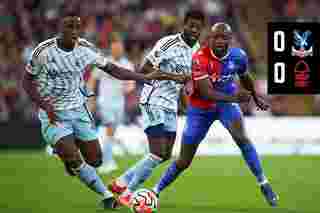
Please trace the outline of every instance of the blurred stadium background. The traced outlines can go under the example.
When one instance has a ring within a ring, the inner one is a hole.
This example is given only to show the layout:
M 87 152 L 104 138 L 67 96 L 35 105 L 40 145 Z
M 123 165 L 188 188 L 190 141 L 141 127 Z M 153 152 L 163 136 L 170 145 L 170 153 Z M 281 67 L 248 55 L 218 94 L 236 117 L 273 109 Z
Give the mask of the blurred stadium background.
M 271 111 L 266 113 L 257 112 L 252 104 L 248 107 L 242 107 L 246 115 L 250 118 L 272 119 L 287 118 L 291 116 L 300 117 L 294 122 L 287 122 L 286 126 L 298 122 L 305 116 L 316 120 L 320 112 L 320 100 L 318 96 L 294 96 L 278 95 L 270 96 L 266 95 L 267 52 L 266 33 L 266 23 L 274 19 L 304 19 L 316 17 L 320 2 L 312 0 L 301 1 L 297 0 L 266 0 L 253 2 L 248 0 L 200 0 L 174 1 L 164 0 L 160 1 L 144 0 L 100 0 L 84 1 L 72 0 L 68 1 L 60 0 L 2 0 L 0 4 L 0 111 L 1 132 L 5 135 L 1 138 L 18 137 L 17 139 L 1 140 L 0 147 L 27 146 L 34 146 L 41 145 L 38 133 L 38 124 L 36 110 L 23 90 L 21 84 L 25 64 L 29 57 L 33 48 L 40 42 L 50 37 L 55 36 L 59 29 L 60 14 L 66 11 L 80 11 L 83 23 L 83 36 L 107 53 L 110 53 L 111 41 L 117 38 L 121 43 L 120 47 L 115 47 L 117 51 L 132 64 L 139 64 L 143 56 L 157 39 L 167 34 L 179 31 L 184 13 L 190 7 L 203 9 L 208 17 L 208 24 L 212 24 L 217 21 L 226 21 L 232 25 L 235 32 L 234 45 L 243 47 L 249 53 L 250 61 L 250 70 L 257 79 L 256 86 L 271 102 Z M 125 108 L 126 114 L 123 125 L 138 124 L 139 113 L 137 102 L 141 85 L 132 85 L 132 83 L 125 83 L 124 93 L 125 97 Z M 22 134 L 12 135 L 11 130 L 15 130 Z M 202 42 L 206 37 L 206 31 L 202 35 Z M 95 103 L 92 99 L 92 109 L 95 110 Z M 19 137 L 26 138 L 30 140 L 19 140 Z M 277 134 L 270 131 L 270 136 Z M 259 124 L 256 128 L 263 129 Z
M 16 212 L 21 209 L 25 212 L 51 212 L 46 206 L 50 204 L 49 200 L 40 205 L 37 199 L 41 199 L 41 195 L 55 200 L 64 193 L 48 187 L 44 181 L 35 187 L 38 191 L 32 194 L 26 190 L 33 190 L 34 186 L 24 186 L 30 184 L 39 184 L 37 180 L 41 176 L 46 178 L 50 175 L 60 181 L 68 183 L 65 177 L 59 179 L 62 167 L 56 165 L 55 160 L 45 156 L 42 152 L 45 148 L 40 133 L 36 110 L 22 88 L 21 82 L 24 72 L 24 67 L 34 47 L 40 42 L 55 35 L 58 31 L 60 16 L 64 11 L 80 11 L 83 23 L 83 37 L 94 43 L 109 55 L 111 42 L 115 37 L 123 45 L 124 51 L 118 50 L 131 64 L 139 64 L 146 51 L 162 36 L 179 31 L 185 11 L 191 7 L 205 10 L 210 25 L 218 21 L 225 21 L 231 24 L 235 32 L 233 45 L 242 47 L 248 52 L 250 59 L 250 70 L 257 80 L 256 85 L 271 103 L 271 110 L 267 112 L 258 112 L 252 103 L 248 107 L 242 106 L 247 119 L 247 128 L 260 153 L 276 155 L 296 155 L 311 154 L 316 155 L 320 153 L 320 133 L 318 129 L 320 120 L 320 95 L 304 96 L 266 95 L 267 57 L 267 23 L 273 19 L 290 20 L 310 20 L 317 21 L 320 7 L 320 0 L 263 0 L 259 1 L 241 0 L 143 0 L 0 0 L 0 150 L 0 166 L 1 170 L 0 185 L 4 194 L 11 192 L 7 199 L 0 198 L 0 212 Z M 291 196 L 283 198 L 288 208 L 278 212 L 317 212 L 314 202 L 320 195 L 318 182 L 320 175 L 313 170 L 320 160 L 318 156 L 288 157 L 279 158 L 270 155 L 266 160 L 267 170 L 274 178 L 279 191 Z M 141 154 L 147 150 L 144 132 L 139 128 L 140 114 L 137 106 L 138 96 L 142 85 L 136 85 L 131 82 L 124 82 L 125 118 L 115 135 L 129 148 L 131 154 Z M 243 164 L 238 163 L 238 158 L 220 158 L 230 168 L 226 171 L 222 165 L 218 166 L 219 159 L 206 157 L 204 165 L 198 159 L 194 166 L 198 176 L 206 176 L 204 168 L 212 168 L 218 172 L 208 177 L 209 185 L 212 177 L 214 182 L 225 181 L 222 177 L 234 176 L 239 179 L 253 181 Z M 217 128 L 211 131 L 199 150 L 199 154 L 210 155 L 239 154 L 237 148 L 231 144 L 231 139 L 219 124 L 215 124 Z M 251 212 L 249 208 L 257 208 L 252 211 L 269 212 L 263 205 L 254 203 L 261 198 L 245 199 L 241 193 L 233 195 L 236 202 L 228 206 L 230 194 L 218 194 L 222 196 L 216 202 L 221 205 L 212 209 L 221 212 Z M 179 198 L 179 205 L 169 198 L 169 192 L 164 201 L 167 212 L 172 212 L 181 205 L 184 212 L 191 212 L 187 204 L 193 200 Z M 90 209 L 84 197 L 73 200 L 69 196 L 68 201 L 73 202 L 79 212 Z M 216 197 L 206 191 L 203 204 L 200 197 L 194 207 L 205 205 L 200 212 L 211 212 L 208 196 Z M 120 156 L 120 167 L 124 168 L 137 157 L 124 158 Z M 20 205 L 15 205 L 15 196 L 21 192 L 25 203 Z M 79 183 L 72 183 L 69 194 L 77 193 Z M 30 168 L 32 173 L 22 178 L 10 179 L 16 174 L 25 175 Z M 183 112 L 180 111 L 179 132 L 183 124 Z M 189 172 L 185 180 L 198 181 Z M 225 187 L 236 188 L 235 183 L 225 183 Z M 183 190 L 182 180 L 174 190 Z M 91 105 L 94 112 L 96 102 L 93 98 Z M 301 185 L 289 193 L 288 188 Z M 48 163 L 39 163 L 39 159 L 46 159 Z M 206 31 L 202 35 L 202 41 L 205 43 Z M 11 151 L 17 148 L 30 151 Z M 85 197 L 90 197 L 89 192 L 83 192 Z M 33 194 L 38 194 L 35 198 L 29 198 Z M 77 199 L 83 205 L 76 205 Z M 301 199 L 303 193 L 308 195 Z M 90 78 L 90 70 L 86 78 Z M 180 147 L 176 145 L 175 152 Z M 236 210 L 240 204 L 241 210 Z M 289 197 L 295 195 L 299 198 Z M 291 181 L 286 180 L 293 177 Z

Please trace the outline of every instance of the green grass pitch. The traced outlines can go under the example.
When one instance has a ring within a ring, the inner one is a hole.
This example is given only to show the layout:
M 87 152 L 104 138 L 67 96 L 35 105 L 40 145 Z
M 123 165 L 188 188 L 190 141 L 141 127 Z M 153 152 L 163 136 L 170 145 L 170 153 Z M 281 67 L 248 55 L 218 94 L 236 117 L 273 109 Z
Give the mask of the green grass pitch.
M 271 212 L 284 213 L 320 213 L 319 207 L 320 195 L 320 156 L 292 156 L 288 157 L 282 156 L 269 156 L 263 157 L 263 164 L 266 172 L 271 178 L 274 188 L 280 194 L 280 206 L 275 209 L 269 207 L 264 201 L 254 179 L 239 156 L 222 157 L 200 157 L 195 159 L 191 168 L 161 195 L 159 212 L 164 213 L 258 213 L 267 213 Z M 84 213 L 107 212 L 97 208 L 98 196 L 81 185 L 77 179 L 65 176 L 62 164 L 55 158 L 46 156 L 43 152 L 7 152 L 1 151 L 0 156 L 0 213 Z M 130 156 L 130 159 L 119 158 L 120 170 L 112 174 L 113 178 L 139 158 Z M 152 186 L 158 179 L 167 163 L 159 168 L 145 186 Z M 109 182 L 112 176 L 103 176 L 105 182 Z M 122 213 L 131 212 L 124 208 L 116 212 Z

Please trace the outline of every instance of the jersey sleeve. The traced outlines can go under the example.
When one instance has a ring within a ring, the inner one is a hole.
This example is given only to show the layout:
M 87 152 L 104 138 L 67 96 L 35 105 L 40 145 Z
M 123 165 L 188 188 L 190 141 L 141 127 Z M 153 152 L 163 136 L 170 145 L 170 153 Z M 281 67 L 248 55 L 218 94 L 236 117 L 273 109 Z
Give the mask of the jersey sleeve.
M 237 73 L 239 76 L 246 75 L 244 74 L 248 73 L 248 57 L 244 50 L 240 49 L 239 56 L 239 70 L 238 68 Z
M 42 55 L 40 55 L 36 57 L 33 53 L 27 64 L 25 68 L 26 72 L 27 72 L 32 75 L 38 75 L 40 73 L 44 66 L 45 62 L 45 56 L 41 54 Z
M 105 66 L 108 60 L 106 58 L 102 53 L 102 52 L 97 49 L 93 44 L 84 39 L 79 39 L 79 43 L 80 45 L 85 47 L 86 65 L 91 65 L 89 64 L 96 65 L 99 67 L 101 67 Z
M 154 66 L 156 67 L 160 67 L 160 64 L 167 59 L 167 55 L 165 51 L 164 51 L 162 47 L 165 46 L 165 39 L 161 39 L 163 40 L 159 40 L 149 53 L 147 54 L 145 58 Z
M 208 71 L 207 69 L 207 65 L 206 61 L 202 57 L 197 54 L 195 54 L 192 58 L 192 79 L 196 81 L 199 80 L 201 80 L 209 77 Z
M 102 70 L 95 66 L 95 68 L 94 66 L 91 70 L 92 77 L 95 79 L 99 79 L 105 74 Z
M 91 48 L 87 48 L 86 53 L 86 59 L 87 65 L 91 64 L 100 67 L 104 67 L 107 63 L 108 60 L 107 59 L 102 53 L 95 49 Z

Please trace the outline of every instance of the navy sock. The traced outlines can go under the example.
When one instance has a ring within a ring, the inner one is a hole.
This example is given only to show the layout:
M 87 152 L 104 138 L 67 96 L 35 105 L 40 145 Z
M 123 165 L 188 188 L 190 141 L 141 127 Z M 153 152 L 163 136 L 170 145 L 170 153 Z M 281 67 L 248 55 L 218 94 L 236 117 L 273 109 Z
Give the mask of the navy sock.
M 236 145 L 238 145 L 247 164 L 251 171 L 255 176 L 258 182 L 258 183 L 262 184 L 262 183 L 266 182 L 266 178 L 264 175 L 261 165 L 261 163 L 255 148 L 253 144 L 249 143 L 239 143 Z
M 153 189 L 157 194 L 158 194 L 167 187 L 173 182 L 175 181 L 178 176 L 182 173 L 183 169 L 179 169 L 177 166 L 176 162 L 174 161 L 168 168 L 163 175 L 159 181 Z

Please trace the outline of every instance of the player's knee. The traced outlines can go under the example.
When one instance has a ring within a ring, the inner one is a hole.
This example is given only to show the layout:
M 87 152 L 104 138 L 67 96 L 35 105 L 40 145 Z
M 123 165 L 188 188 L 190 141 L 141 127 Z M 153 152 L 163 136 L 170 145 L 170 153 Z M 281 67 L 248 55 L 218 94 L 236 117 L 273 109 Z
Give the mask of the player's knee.
M 103 162 L 102 158 L 98 158 L 96 159 L 91 161 L 87 161 L 87 163 L 91 166 L 95 168 L 97 168 L 101 166 Z
M 241 132 L 233 132 L 232 135 L 233 138 L 236 143 L 248 143 L 249 141 L 249 139 L 246 134 L 245 134 Z
M 241 135 L 236 135 L 234 138 L 234 140 L 237 142 L 235 143 L 242 144 L 246 144 L 250 143 L 250 139 L 245 135 L 243 134 L 239 134 Z
M 75 159 L 71 159 L 73 160 L 67 160 L 64 162 L 66 171 L 70 176 L 75 176 L 79 174 L 81 165 L 83 164 L 83 161 L 81 160 Z

